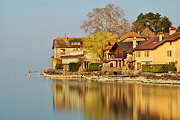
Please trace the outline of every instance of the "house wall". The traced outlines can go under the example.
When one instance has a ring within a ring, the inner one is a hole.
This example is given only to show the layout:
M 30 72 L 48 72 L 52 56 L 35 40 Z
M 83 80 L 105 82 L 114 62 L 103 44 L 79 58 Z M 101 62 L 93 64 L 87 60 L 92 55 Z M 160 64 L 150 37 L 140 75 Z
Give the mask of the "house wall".
M 108 66 L 106 67 L 123 67 L 124 65 L 124 61 L 122 60 L 117 60 L 115 61 L 116 60 L 108 62 Z
M 65 56 L 65 53 L 70 53 L 71 52 L 74 50 L 78 49 L 76 48 L 54 48 L 54 58 L 60 58 L 61 56 Z M 63 55 L 60 51 L 61 49 L 65 49 L 65 52 Z M 78 53 L 77 52 L 77 54 L 78 54 Z
M 108 50 L 104 52 L 104 58 L 105 60 L 109 60 L 111 58 L 109 54 L 111 52 Z
M 148 50 L 149 52 L 149 57 L 146 57 L 145 55 L 145 51 L 136 51 L 133 53 L 135 57 L 136 62 L 135 63 L 135 68 L 137 71 L 138 67 L 138 63 L 142 64 L 141 65 L 142 67 L 142 65 L 147 63 L 148 61 L 151 63 L 155 62 L 154 61 L 154 51 L 152 50 Z M 137 57 L 137 54 L 140 54 L 140 57 Z M 147 61 L 147 62 L 143 62 L 143 61 Z M 152 62 L 150 62 L 151 60 Z M 138 52 L 140 53 L 137 53 Z
M 74 63 L 80 62 L 79 61 L 79 59 L 75 57 L 74 58 L 70 57 L 71 58 L 62 58 L 62 64 L 68 64 L 73 62 Z
M 145 57 L 145 51 L 148 51 L 146 50 L 140 51 L 140 55 L 142 56 L 138 57 L 136 56 L 137 52 L 136 50 L 134 53 L 136 62 L 135 63 L 135 69 L 139 69 L 137 67 L 138 65 L 136 64 L 140 63 L 142 65 L 147 63 L 142 61 L 153 61 L 148 63 L 153 64 L 169 64 L 169 62 L 177 62 L 176 66 L 179 73 L 180 69 L 180 54 L 179 56 L 180 50 L 180 40 L 172 42 L 171 42 L 167 42 L 157 48 L 153 50 L 148 50 L 149 52 L 149 57 Z M 167 56 L 167 51 L 172 51 L 172 56 Z
M 115 57 L 118 58 L 123 56 L 123 51 L 119 48 L 121 47 L 117 47 L 117 49 L 113 52 L 115 53 Z
M 180 72 L 180 39 L 177 39 L 179 40 L 175 42 L 176 46 L 175 45 L 175 50 L 176 52 L 175 53 L 176 59 L 177 65 L 176 63 L 177 71 Z
M 99 63 L 100 62 L 100 58 L 95 54 L 91 52 L 87 51 L 86 50 L 85 56 L 85 60 L 83 61 L 88 61 L 92 63 Z
M 58 58 L 51 58 L 51 65 L 52 69 L 55 69 L 56 68 L 56 64 L 61 64 L 62 62 L 62 60 Z

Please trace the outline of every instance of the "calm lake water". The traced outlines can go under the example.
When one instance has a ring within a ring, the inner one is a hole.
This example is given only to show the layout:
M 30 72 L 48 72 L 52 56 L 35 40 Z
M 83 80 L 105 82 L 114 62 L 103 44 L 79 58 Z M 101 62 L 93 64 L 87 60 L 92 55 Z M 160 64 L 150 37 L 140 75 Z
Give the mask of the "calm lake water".
M 1 69 L 0 78 L 0 120 L 180 120 L 180 86 L 161 85 L 139 84 L 127 82 L 117 83 L 95 83 L 71 81 L 60 81 L 45 79 L 43 77 L 33 73 L 30 79 L 27 75 L 28 67 L 15 67 L 12 69 Z

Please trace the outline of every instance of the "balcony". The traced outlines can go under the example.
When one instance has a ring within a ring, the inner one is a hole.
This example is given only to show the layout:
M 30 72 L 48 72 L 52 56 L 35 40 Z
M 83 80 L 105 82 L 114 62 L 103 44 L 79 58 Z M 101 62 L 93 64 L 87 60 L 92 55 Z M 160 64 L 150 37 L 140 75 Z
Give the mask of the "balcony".
M 82 55 L 84 52 L 81 50 L 75 50 L 77 51 L 65 52 L 66 57 L 67 56 L 72 55 Z

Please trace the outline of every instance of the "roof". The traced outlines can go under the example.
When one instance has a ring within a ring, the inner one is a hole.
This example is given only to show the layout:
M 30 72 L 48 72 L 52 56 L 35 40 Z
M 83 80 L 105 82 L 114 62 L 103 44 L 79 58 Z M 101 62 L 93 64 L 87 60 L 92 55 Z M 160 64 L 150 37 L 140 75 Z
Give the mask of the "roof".
M 143 50 L 151 50 L 155 49 L 159 46 L 165 43 L 166 42 L 174 41 L 179 39 L 180 37 L 180 32 L 177 32 L 171 35 L 166 36 L 168 37 L 164 37 L 162 41 L 159 41 L 159 35 L 157 35 L 153 37 L 147 41 L 143 43 L 134 49 L 134 51 Z
M 149 38 L 154 36 L 154 34 L 149 28 L 145 28 L 141 33 L 142 36 Z
M 122 51 L 127 52 L 132 52 L 133 44 L 133 42 L 117 42 L 116 44 L 120 47 Z
M 59 37 L 53 40 L 53 44 L 52 49 L 54 49 L 54 47 L 59 48 L 78 48 L 82 46 L 82 39 L 84 38 L 71 38 Z M 71 44 L 68 44 L 72 42 L 81 42 L 81 44 L 79 45 L 69 45 Z
M 115 45 L 110 49 L 112 50 L 117 49 L 115 48 L 120 47 L 123 52 L 132 52 L 133 48 L 133 42 L 124 42 L 120 41 L 122 42 L 116 42 Z
M 102 51 L 106 51 L 111 49 L 115 43 L 116 42 L 108 42 L 108 46 L 106 46 L 106 48 Z
M 143 36 L 135 32 L 129 32 L 125 34 L 120 37 L 120 41 L 123 41 L 128 38 L 135 38 L 133 37 L 140 38 L 145 38 Z

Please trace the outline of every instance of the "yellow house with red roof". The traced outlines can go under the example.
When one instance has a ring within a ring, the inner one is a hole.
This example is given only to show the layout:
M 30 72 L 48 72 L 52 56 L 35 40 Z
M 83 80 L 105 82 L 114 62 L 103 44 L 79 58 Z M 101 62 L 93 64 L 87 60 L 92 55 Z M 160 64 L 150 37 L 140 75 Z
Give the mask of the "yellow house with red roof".
M 170 30 L 170 33 L 165 35 L 161 33 L 153 37 L 139 46 L 135 48 L 134 49 L 134 56 L 136 61 L 135 64 L 135 69 L 139 70 L 142 69 L 142 65 L 145 64 L 167 64 L 174 63 L 176 68 L 177 68 L 177 71 L 180 72 L 180 32 L 176 31 L 176 29 L 172 27 L 172 28 L 168 29 Z

